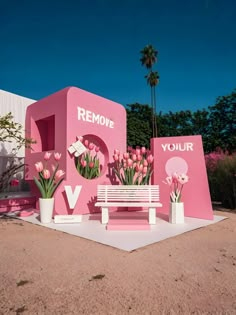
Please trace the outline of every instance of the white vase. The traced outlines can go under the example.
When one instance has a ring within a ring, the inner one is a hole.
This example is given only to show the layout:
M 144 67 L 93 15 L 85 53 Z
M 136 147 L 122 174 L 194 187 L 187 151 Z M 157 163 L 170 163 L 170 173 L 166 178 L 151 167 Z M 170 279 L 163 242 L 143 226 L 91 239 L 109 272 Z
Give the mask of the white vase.
M 184 223 L 184 203 L 182 202 L 170 203 L 169 216 L 169 222 L 173 224 L 179 224 Z
M 39 203 L 40 215 L 40 219 L 41 223 L 45 224 L 46 223 L 51 223 L 52 221 L 53 212 L 54 208 L 54 198 L 39 198 Z

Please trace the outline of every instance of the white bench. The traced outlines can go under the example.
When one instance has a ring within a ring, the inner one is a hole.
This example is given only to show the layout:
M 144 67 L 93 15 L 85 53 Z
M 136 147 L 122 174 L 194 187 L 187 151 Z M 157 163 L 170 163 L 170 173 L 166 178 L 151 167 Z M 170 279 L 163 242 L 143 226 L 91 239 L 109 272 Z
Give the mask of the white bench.
M 97 192 L 97 201 L 94 206 L 101 207 L 102 213 L 102 224 L 107 224 L 109 220 L 109 207 L 147 207 L 149 212 L 149 224 L 156 224 L 156 207 L 162 207 L 159 196 L 159 185 L 98 185 Z

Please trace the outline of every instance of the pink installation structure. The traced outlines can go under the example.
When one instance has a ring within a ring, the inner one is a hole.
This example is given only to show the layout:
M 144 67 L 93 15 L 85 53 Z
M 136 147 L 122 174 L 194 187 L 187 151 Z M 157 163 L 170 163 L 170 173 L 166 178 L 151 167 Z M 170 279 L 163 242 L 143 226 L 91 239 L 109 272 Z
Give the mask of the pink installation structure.
M 26 119 L 26 130 L 30 132 L 30 136 L 37 141 L 32 150 L 26 150 L 25 162 L 28 166 L 26 170 L 26 178 L 30 183 L 33 194 L 39 197 L 39 192 L 34 183 L 33 179 L 37 174 L 34 166 L 36 162 L 43 161 L 45 152 L 59 152 L 63 154 L 60 161 L 60 168 L 65 171 L 65 179 L 54 195 L 55 199 L 55 214 L 81 214 L 92 213 L 99 210 L 93 205 L 96 201 L 97 184 L 117 184 L 116 180 L 112 171 L 112 158 L 114 150 L 118 149 L 122 151 L 126 151 L 126 111 L 123 106 L 114 102 L 75 87 L 69 87 L 47 97 L 31 105 L 27 108 Z M 75 149 L 79 135 L 99 148 L 98 157 L 102 167 L 100 176 L 98 178 L 90 179 L 85 178 L 78 173 L 75 164 L 75 155 L 71 147 Z
M 26 178 L 30 183 L 33 194 L 39 197 L 39 193 L 34 183 L 33 179 L 37 174 L 34 166 L 36 162 L 43 160 L 45 152 L 59 152 L 63 154 L 60 162 L 60 168 L 66 172 L 65 179 L 55 194 L 55 207 L 54 214 L 85 214 L 100 211 L 94 206 L 96 202 L 97 186 L 104 184 L 119 184 L 112 171 L 114 150 L 119 148 L 120 152 L 126 152 L 126 111 L 123 106 L 114 102 L 75 87 L 70 87 L 44 98 L 28 107 L 26 117 L 26 130 L 29 131 L 29 136 L 36 140 L 37 144 L 33 146 L 33 150 L 26 150 Z M 151 139 L 151 148 L 154 159 L 154 169 L 152 183 L 160 186 L 160 200 L 164 206 L 159 211 L 167 214 L 169 210 L 169 190 L 167 185 L 162 182 L 173 172 L 187 173 L 191 179 L 184 188 L 183 199 L 185 206 L 185 216 L 206 219 L 213 219 L 213 215 L 207 179 L 201 136 L 184 137 L 159 138 Z M 89 179 L 85 178 L 79 174 L 75 166 L 76 152 L 81 149 L 77 141 L 80 136 L 100 148 L 98 155 L 102 168 L 99 178 Z

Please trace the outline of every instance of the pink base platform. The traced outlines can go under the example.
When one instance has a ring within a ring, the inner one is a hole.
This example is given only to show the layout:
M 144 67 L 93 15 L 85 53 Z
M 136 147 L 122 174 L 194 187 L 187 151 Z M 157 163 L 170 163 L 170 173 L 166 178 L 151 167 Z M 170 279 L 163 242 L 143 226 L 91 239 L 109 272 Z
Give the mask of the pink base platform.
M 35 208 L 36 202 L 36 197 L 28 194 L 29 193 L 4 193 L 6 194 L 1 194 L 0 203 L 0 213 L 18 211 Z
M 150 226 L 148 220 L 132 219 L 126 219 L 128 220 L 120 219 L 110 219 L 109 222 L 106 227 L 107 230 L 150 230 Z
M 108 224 L 106 225 L 106 229 L 109 230 L 131 230 L 129 231 L 136 230 L 150 230 L 150 226 L 148 220 L 148 214 L 149 213 L 140 211 L 136 212 L 131 212 L 125 211 L 127 212 L 116 212 L 110 213 L 110 218 Z

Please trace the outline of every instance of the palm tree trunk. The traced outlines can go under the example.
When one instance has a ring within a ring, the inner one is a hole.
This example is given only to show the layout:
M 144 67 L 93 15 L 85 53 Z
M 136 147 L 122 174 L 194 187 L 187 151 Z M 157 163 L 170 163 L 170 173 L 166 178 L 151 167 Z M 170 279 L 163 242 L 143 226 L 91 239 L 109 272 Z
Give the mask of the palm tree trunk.
M 153 100 L 154 116 L 154 137 L 157 137 L 158 136 L 157 131 L 157 118 L 156 113 L 157 115 L 156 106 L 156 93 L 155 86 L 153 86 Z
M 154 88 L 155 87 L 151 86 L 151 99 L 152 115 L 152 135 L 154 139 L 155 136 L 155 116 L 154 101 Z

